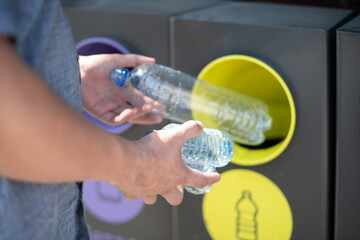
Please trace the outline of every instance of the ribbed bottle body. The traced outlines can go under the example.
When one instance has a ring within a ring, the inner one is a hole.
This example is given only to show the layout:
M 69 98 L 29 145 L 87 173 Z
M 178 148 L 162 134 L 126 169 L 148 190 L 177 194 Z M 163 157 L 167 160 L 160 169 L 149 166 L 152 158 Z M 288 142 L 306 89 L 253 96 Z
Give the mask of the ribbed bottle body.
M 227 165 L 231 160 L 233 155 L 234 149 L 234 143 L 232 137 L 226 132 L 214 129 L 204 128 L 202 133 L 198 136 L 193 138 L 188 139 L 184 144 L 181 150 L 181 153 L 185 163 L 190 167 L 205 173 L 214 172 L 216 171 L 216 167 L 223 167 Z M 209 191 L 212 186 L 207 186 L 201 189 L 187 186 L 184 186 L 185 189 L 190 192 L 196 194 L 203 194 Z M 163 128 L 164 130 L 173 128 L 178 126 L 180 124 L 169 124 Z
M 226 132 L 213 129 L 204 128 L 202 134 L 185 142 L 182 149 L 182 156 L 186 163 L 193 164 L 202 165 L 206 165 L 209 167 L 222 167 L 228 164 L 231 160 L 234 148 L 233 147 L 234 143 L 230 135 Z
M 152 99 L 154 102 L 154 112 L 162 115 L 167 119 L 179 122 L 184 122 L 193 119 L 202 121 L 206 127 L 223 130 L 230 133 L 234 140 L 237 142 L 249 145 L 257 145 L 262 143 L 265 138 L 263 133 L 271 127 L 272 120 L 268 112 L 268 108 L 262 101 L 218 86 L 195 78 L 189 75 L 171 68 L 157 64 L 143 64 L 133 69 L 130 73 L 124 87 L 130 103 L 137 107 L 142 105 Z

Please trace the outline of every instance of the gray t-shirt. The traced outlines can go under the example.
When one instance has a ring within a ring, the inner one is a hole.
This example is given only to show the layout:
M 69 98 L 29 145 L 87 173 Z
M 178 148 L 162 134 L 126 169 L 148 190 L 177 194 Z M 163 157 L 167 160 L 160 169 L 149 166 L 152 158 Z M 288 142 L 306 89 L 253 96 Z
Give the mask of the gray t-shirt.
M 41 76 L 53 91 L 72 107 L 81 112 L 81 84 L 76 51 L 70 27 L 58 0 L 0 0 L 0 34 L 13 39 L 16 50 L 24 62 L 32 69 Z M 15 181 L 0 176 L 0 239 L 88 239 L 88 232 L 86 226 L 81 198 L 81 184 L 77 183 L 55 184 L 38 184 Z M 44 149 L 50 156 L 52 149 Z M 22 78 L 17 81 L 24 81 Z

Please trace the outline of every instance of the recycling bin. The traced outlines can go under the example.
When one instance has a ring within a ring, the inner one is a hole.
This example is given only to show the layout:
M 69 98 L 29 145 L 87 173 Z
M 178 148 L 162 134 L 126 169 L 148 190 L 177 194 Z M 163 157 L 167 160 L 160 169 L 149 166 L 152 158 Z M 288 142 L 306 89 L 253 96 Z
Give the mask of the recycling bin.
M 336 192 L 335 205 L 336 209 L 335 214 L 335 239 L 360 239 L 360 229 L 355 226 L 360 220 L 360 208 L 359 204 L 360 200 L 360 191 L 357 186 L 360 184 L 360 177 L 359 173 L 360 169 L 360 94 L 360 68 L 360 15 L 338 29 L 336 33 L 337 55 L 337 130 L 336 134 L 337 138 L 336 145 Z
M 236 144 L 232 163 L 227 167 L 219 170 L 223 178 L 210 192 L 202 196 L 185 195 L 183 203 L 175 211 L 178 239 L 329 239 L 333 237 L 333 205 L 335 169 L 335 94 L 336 90 L 335 77 L 335 28 L 351 16 L 352 12 L 348 10 L 314 7 L 246 2 L 223 2 L 223 4 L 171 17 L 171 59 L 172 67 L 205 80 L 263 100 L 268 106 L 273 119 L 273 127 L 267 134 L 267 142 L 257 147 Z

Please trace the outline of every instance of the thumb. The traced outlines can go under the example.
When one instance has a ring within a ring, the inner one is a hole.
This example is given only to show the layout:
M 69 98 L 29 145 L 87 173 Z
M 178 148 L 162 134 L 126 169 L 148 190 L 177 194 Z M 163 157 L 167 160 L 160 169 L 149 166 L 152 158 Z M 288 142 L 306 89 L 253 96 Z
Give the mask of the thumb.
M 189 120 L 191 121 L 188 121 L 179 126 L 178 131 L 179 133 L 182 137 L 183 142 L 186 142 L 188 139 L 193 138 L 201 134 L 201 133 L 203 129 L 203 124 L 199 121 Z
M 155 63 L 155 59 L 150 57 L 145 56 L 136 54 L 128 54 L 122 55 L 118 54 L 117 57 L 116 61 L 119 66 L 124 67 L 135 67 L 141 64 L 148 63 Z
M 202 188 L 209 185 L 213 184 L 219 181 L 220 181 L 221 177 L 220 174 L 215 171 L 215 172 L 204 173 L 194 169 L 188 167 L 186 173 L 187 177 L 186 178 L 186 182 L 182 184 L 185 185 L 190 186 L 198 188 Z

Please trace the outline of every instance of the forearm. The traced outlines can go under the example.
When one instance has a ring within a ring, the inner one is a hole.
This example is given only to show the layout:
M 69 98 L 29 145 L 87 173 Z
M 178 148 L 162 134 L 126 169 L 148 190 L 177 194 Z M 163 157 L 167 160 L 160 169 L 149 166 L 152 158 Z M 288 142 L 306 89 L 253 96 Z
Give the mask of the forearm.
M 177 129 L 172 129 L 165 131 L 159 131 L 144 137 L 138 141 L 132 142 L 106 132 L 87 121 L 57 97 L 38 75 L 31 71 L 18 57 L 13 47 L 8 40 L 0 36 L 0 100 L 2 104 L 0 111 L 0 175 L 19 180 L 46 183 L 68 182 L 90 180 L 100 180 L 109 182 L 119 188 L 129 200 L 142 197 L 146 203 L 153 204 L 156 200 L 156 195 L 161 194 L 171 205 L 178 205 L 182 200 L 183 195 L 181 185 L 185 185 L 202 188 L 220 180 L 220 176 L 215 173 L 202 173 L 186 166 L 181 156 L 181 148 L 185 141 L 200 134 L 202 127 L 201 123 L 190 121 L 182 125 Z M 133 118 L 140 122 L 153 123 L 162 119 L 140 118 L 148 112 L 139 110 L 127 115 L 127 119 Z M 142 62 L 153 61 L 144 59 L 137 56 L 129 56 L 126 61 L 135 60 L 131 64 L 127 63 L 126 66 L 136 66 Z M 99 102 L 107 98 L 101 95 L 97 97 Z M 96 82 L 93 86 L 99 86 Z
M 63 182 L 89 180 L 105 180 L 116 167 L 121 173 L 124 160 L 124 148 L 130 148 L 131 143 L 106 132 L 84 120 L 82 116 L 74 111 L 55 95 L 39 77 L 20 61 L 10 46 L 2 40 L 0 52 L 1 69 L 0 74 L 0 100 L 2 104 L 0 111 L 0 175 L 20 180 L 39 182 Z M 116 165 L 113 163 L 116 158 Z

